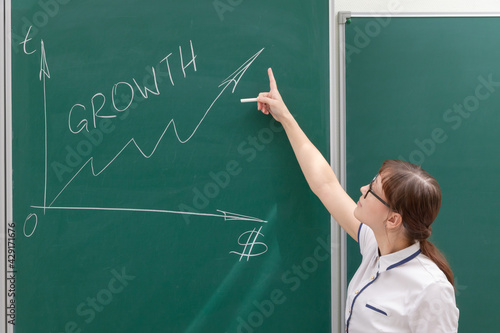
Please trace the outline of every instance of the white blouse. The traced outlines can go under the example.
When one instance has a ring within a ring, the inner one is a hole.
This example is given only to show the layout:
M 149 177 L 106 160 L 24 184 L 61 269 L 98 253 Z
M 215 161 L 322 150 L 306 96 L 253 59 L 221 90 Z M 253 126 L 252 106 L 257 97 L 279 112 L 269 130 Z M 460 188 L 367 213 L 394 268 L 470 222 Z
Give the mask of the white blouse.
M 404 250 L 379 257 L 378 246 L 373 232 L 367 225 L 361 224 L 358 233 L 358 240 L 362 257 L 362 262 L 351 281 L 348 288 L 346 306 L 346 332 L 356 333 L 387 332 L 423 332 L 427 333 L 440 332 L 457 332 L 458 326 L 459 311 L 456 307 L 454 289 L 444 274 L 433 261 L 421 253 L 419 241 Z

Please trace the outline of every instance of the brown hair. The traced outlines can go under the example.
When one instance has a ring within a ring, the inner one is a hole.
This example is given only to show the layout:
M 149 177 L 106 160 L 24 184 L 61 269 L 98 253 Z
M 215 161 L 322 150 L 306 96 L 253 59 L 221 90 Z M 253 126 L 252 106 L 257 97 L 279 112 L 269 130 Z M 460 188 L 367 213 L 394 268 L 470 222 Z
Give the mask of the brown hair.
M 421 250 L 423 254 L 432 260 L 443 272 L 446 276 L 449 282 L 454 286 L 454 279 L 452 271 L 444 256 L 428 239 L 432 232 L 431 224 L 435 219 L 440 209 L 441 203 L 441 190 L 437 181 L 428 173 L 419 166 L 408 162 L 396 160 L 387 160 L 383 164 L 379 172 L 382 178 L 382 187 L 388 202 L 392 209 L 402 216 L 403 224 L 408 238 L 414 241 L 420 241 Z

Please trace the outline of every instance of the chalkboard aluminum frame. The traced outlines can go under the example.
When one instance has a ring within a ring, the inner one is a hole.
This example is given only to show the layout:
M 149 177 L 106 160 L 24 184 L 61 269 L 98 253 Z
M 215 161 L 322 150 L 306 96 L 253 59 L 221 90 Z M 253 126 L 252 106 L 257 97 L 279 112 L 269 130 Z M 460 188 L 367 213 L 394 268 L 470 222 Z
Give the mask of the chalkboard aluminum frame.
M 7 293 L 6 266 L 7 260 L 6 255 L 7 221 L 8 221 L 6 209 L 8 196 L 6 186 L 8 177 L 7 176 L 6 160 L 8 152 L 7 147 L 7 105 L 8 87 L 7 83 L 9 79 L 6 74 L 8 65 L 7 58 L 8 56 L 6 51 L 10 42 L 7 34 L 8 27 L 6 15 L 7 11 L 7 5 L 5 1 L 2 1 L 0 11 L 2 19 L 2 23 L 0 28 L 2 39 L 0 54 L 1 62 L 1 67 L 0 71 L 2 76 L 0 98 L 1 107 L 0 124 L 0 186 L 1 190 L 0 195 L 0 210 L 2 225 L 0 241 L 0 271 L 1 279 L 0 296 L 2 300 L 0 307 L 2 314 L 0 321 L 0 327 L 4 328 L 6 332 L 12 332 L 12 328 L 8 331 L 6 316 L 6 291 Z
M 338 40 L 339 52 L 338 56 L 339 88 L 339 102 L 338 100 L 339 111 L 340 155 L 340 166 L 339 179 L 344 189 L 347 185 L 346 170 L 347 166 L 346 151 L 347 138 L 346 133 L 346 58 L 345 53 L 346 49 L 345 38 L 345 26 L 348 20 L 355 17 L 360 18 L 406 18 L 443 18 L 448 17 L 452 18 L 459 17 L 500 17 L 500 13 L 475 12 L 434 12 L 396 12 L 392 13 L 388 12 L 359 12 L 339 11 L 337 16 L 338 32 Z M 341 304 L 345 304 L 346 299 L 347 281 L 346 275 L 347 269 L 347 243 L 345 231 L 342 236 L 341 247 L 343 252 L 341 256 L 343 277 L 341 279 Z M 344 323 L 344 312 L 340 310 L 341 322 Z
M 2 15 L 2 49 L 1 53 L 2 63 L 2 75 L 3 77 L 1 93 L 2 114 L 0 122 L 1 130 L 2 134 L 0 139 L 1 149 L 0 168 L 2 180 L 0 180 L 2 187 L 0 206 L 2 213 L 2 222 L 3 227 L 1 231 L 2 236 L 0 242 L 1 248 L 0 252 L 1 260 L 1 267 L 0 271 L 2 282 L 0 293 L 2 300 L 0 308 L 2 312 L 0 321 L 0 325 L 6 333 L 10 333 L 14 332 L 14 327 L 7 322 L 6 313 L 8 301 L 7 292 L 8 289 L 7 284 L 8 282 L 6 274 L 7 256 L 7 225 L 12 219 L 12 210 L 8 208 L 12 207 L 12 171 L 8 163 L 11 159 L 12 154 L 11 149 L 7 148 L 11 146 L 11 139 L 12 135 L 10 126 L 11 116 L 11 78 L 11 55 L 9 50 L 11 50 L 11 21 L 10 14 L 11 10 L 10 1 L 2 1 L 1 5 Z
M 331 284 L 331 328 L 332 332 L 339 332 L 343 331 L 344 321 L 344 310 L 346 286 L 346 247 L 345 234 L 335 220 L 331 217 Z M 336 32 L 335 17 L 335 0 L 329 0 L 329 60 L 330 86 L 329 90 L 330 96 L 330 164 L 337 175 L 343 172 L 340 168 L 344 163 L 339 153 L 339 148 L 342 142 L 337 133 L 339 126 L 339 118 L 336 109 L 337 97 L 336 79 L 337 75 L 336 70 L 335 36 Z

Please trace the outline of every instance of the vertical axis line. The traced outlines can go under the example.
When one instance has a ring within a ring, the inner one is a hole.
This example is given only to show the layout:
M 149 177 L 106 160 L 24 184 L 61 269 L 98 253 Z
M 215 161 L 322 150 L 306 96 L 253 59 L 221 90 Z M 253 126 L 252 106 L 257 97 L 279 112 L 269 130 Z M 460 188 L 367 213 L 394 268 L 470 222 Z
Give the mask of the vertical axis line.
M 44 105 L 44 164 L 44 215 L 46 212 L 47 190 L 47 172 L 48 156 L 47 158 L 48 152 L 48 142 L 47 135 L 48 137 L 47 120 L 47 114 L 46 79 L 47 74 L 50 77 L 48 66 L 46 58 L 44 43 L 42 38 L 41 43 L 41 50 L 40 73 L 40 80 L 43 76 L 43 83 Z

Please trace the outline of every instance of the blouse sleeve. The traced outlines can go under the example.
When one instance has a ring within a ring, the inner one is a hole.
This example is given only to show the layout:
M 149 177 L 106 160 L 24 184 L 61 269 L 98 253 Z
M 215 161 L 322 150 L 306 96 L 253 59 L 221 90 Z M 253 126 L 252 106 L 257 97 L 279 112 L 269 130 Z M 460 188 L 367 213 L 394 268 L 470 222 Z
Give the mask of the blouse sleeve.
M 456 306 L 454 290 L 451 284 L 447 282 L 434 282 L 425 288 L 419 295 L 415 301 L 413 311 L 409 311 L 409 321 L 411 332 L 420 333 L 442 333 L 457 332 L 458 326 L 459 311 Z

